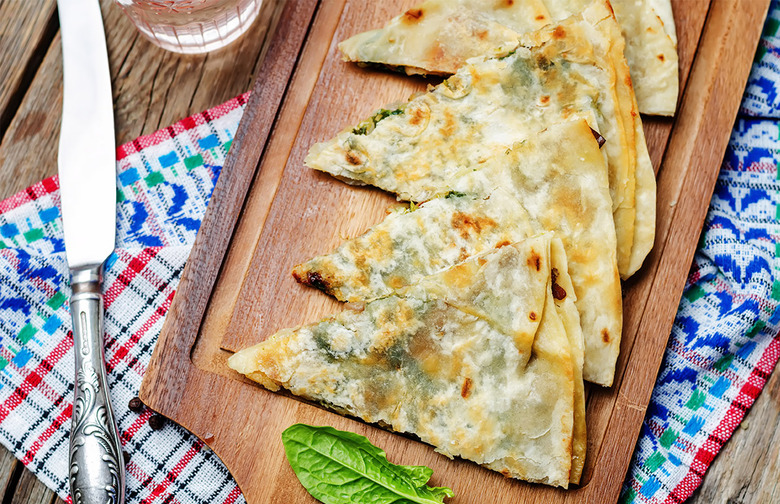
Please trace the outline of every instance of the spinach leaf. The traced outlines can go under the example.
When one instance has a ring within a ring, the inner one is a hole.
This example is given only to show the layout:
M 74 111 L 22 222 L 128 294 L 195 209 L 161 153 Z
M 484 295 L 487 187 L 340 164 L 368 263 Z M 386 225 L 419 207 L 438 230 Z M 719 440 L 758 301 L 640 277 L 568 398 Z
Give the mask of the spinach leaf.
M 399 108 L 394 110 L 381 109 L 369 118 L 356 126 L 352 131 L 353 134 L 358 135 L 367 135 L 374 129 L 377 123 L 390 116 L 396 115 L 400 115 L 404 113 L 404 108 Z
M 426 466 L 403 466 L 390 463 L 384 451 L 373 445 L 363 436 L 350 432 L 340 431 L 328 426 L 317 427 L 304 424 L 295 424 L 286 429 L 282 435 L 286 455 L 299 480 L 312 496 L 326 504 L 442 504 L 445 496 L 450 498 L 454 495 L 451 489 L 444 487 L 428 487 L 426 484 L 434 471 Z

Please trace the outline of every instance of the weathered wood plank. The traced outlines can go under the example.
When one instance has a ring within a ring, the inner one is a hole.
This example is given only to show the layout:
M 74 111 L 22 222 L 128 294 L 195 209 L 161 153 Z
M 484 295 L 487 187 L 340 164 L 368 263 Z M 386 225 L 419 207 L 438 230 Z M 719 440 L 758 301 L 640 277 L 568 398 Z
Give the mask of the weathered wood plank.
M 0 145 L 0 198 L 5 198 L 40 180 L 56 173 L 56 159 L 58 132 L 61 115 L 62 71 L 60 49 L 60 38 L 57 34 L 33 83 L 27 93 Z
M 0 446 L 0 495 L 4 495 L 13 491 L 16 487 L 20 473 L 19 468 L 20 464 L 11 452 L 4 447 Z
M 40 63 L 57 30 L 58 24 L 56 17 L 56 0 L 37 0 L 32 2 L 24 0 L 8 0 L 0 3 L 0 67 L 0 140 L 2 138 Z
M 250 89 L 254 70 L 271 24 L 277 16 L 279 2 L 266 2 L 257 20 L 245 35 L 229 47 L 204 55 L 180 55 L 160 49 L 139 34 L 118 7 L 106 9 L 104 0 L 104 11 L 110 44 L 109 51 L 114 81 L 115 110 L 117 125 L 117 143 L 122 144 L 144 134 L 148 134 L 187 116 L 223 102 Z M 114 44 L 114 40 L 123 42 Z
M 29 471 L 25 470 L 21 476 L 12 498 L 10 501 L 13 504 L 53 504 L 57 498 L 56 494 L 49 489 Z

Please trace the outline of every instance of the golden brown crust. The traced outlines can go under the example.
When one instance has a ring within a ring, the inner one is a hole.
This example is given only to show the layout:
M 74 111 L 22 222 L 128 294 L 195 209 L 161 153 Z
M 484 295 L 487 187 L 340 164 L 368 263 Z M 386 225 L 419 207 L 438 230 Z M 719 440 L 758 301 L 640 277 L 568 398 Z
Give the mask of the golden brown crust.
M 401 431 L 413 433 L 448 457 L 460 456 L 512 477 L 564 487 L 568 485 L 574 460 L 573 430 L 579 413 L 575 412 L 577 361 L 564 323 L 550 291 L 550 234 L 545 234 L 474 257 L 450 270 L 426 277 L 399 293 L 367 303 L 363 312 L 348 311 L 314 324 L 281 331 L 264 342 L 237 353 L 227 361 L 230 367 L 274 391 L 281 387 L 345 413 Z M 522 346 L 518 346 L 518 331 L 511 328 L 518 308 L 523 312 L 532 311 L 541 315 Z M 542 271 L 528 266 L 530 257 L 537 257 Z

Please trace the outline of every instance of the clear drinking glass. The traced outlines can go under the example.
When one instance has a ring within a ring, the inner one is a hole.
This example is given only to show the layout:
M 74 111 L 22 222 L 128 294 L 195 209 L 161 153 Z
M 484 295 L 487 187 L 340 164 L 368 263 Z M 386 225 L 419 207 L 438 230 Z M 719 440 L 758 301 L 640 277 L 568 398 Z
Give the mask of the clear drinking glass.
M 179 53 L 204 53 L 223 47 L 236 39 L 248 29 L 256 17 L 262 4 L 262 0 L 115 0 L 143 35 L 162 48 Z

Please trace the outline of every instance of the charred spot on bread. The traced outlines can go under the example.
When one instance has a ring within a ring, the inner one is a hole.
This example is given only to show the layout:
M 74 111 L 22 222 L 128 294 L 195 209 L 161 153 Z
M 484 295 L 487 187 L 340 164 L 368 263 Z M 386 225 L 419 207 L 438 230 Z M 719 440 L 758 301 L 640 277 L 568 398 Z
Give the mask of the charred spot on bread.
M 319 272 L 313 271 L 307 271 L 304 276 L 294 270 L 293 274 L 294 278 L 300 283 L 316 288 L 330 295 L 332 287 L 323 277 Z
M 532 267 L 536 268 L 536 271 L 540 271 L 541 267 L 541 257 L 535 250 L 531 249 L 530 253 L 527 259 L 527 264 Z
M 599 148 L 600 148 L 605 144 L 606 140 L 600 133 L 592 128 L 591 127 L 591 131 L 595 139 L 597 140 Z
M 420 21 L 424 16 L 424 10 L 421 8 L 413 8 L 406 11 L 403 16 L 403 20 L 408 23 L 416 23 Z
M 557 279 L 559 275 L 559 272 L 557 268 L 551 268 L 551 289 L 554 299 L 559 301 L 564 299 L 567 295 L 566 290 L 557 283 Z
M 461 395 L 464 399 L 468 398 L 471 394 L 471 391 L 473 386 L 473 382 L 470 378 L 466 377 L 462 385 L 461 390 Z

